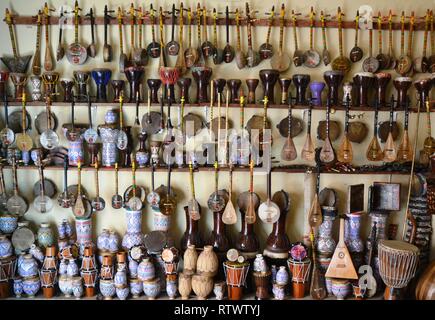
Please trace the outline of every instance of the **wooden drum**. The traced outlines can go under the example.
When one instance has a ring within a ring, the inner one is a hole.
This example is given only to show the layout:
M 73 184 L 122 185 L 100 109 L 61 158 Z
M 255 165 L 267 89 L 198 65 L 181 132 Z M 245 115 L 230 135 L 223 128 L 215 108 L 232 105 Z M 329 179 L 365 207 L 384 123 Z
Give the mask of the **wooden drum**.
M 303 298 L 305 295 L 305 286 L 308 281 L 310 273 L 311 265 L 311 260 L 307 258 L 301 261 L 290 258 L 287 261 L 289 269 L 291 273 L 292 278 L 293 296 L 295 298 Z
M 390 240 L 381 240 L 378 245 L 379 270 L 380 275 L 387 287 L 384 294 L 384 300 L 395 300 L 400 299 L 400 289 L 406 287 L 411 279 L 415 276 L 418 262 L 419 249 L 413 245 L 402 241 Z
M 243 288 L 246 284 L 246 280 L 248 273 L 250 265 L 247 261 L 241 263 L 237 262 L 227 261 L 223 263 L 226 278 L 226 282 L 228 287 L 228 296 L 229 300 L 241 300 L 243 292 Z

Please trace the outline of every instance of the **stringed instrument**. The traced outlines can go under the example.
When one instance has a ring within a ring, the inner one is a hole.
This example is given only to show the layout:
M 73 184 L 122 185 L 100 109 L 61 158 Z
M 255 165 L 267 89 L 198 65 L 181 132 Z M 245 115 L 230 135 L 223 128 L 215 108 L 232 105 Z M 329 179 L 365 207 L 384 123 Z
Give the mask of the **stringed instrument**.
M 345 73 L 346 73 L 350 70 L 351 66 L 351 62 L 349 58 L 344 56 L 343 51 L 343 46 L 342 25 L 342 16 L 344 15 L 341 11 L 341 7 L 338 7 L 337 19 L 338 23 L 339 45 L 339 57 L 335 58 L 332 62 L 332 69 L 335 70 L 341 71 Z
M 345 163 L 351 163 L 353 159 L 353 154 L 352 145 L 349 139 L 349 115 L 350 103 L 350 99 L 349 95 L 346 95 L 346 100 L 345 105 L 346 103 L 345 120 L 345 125 L 344 136 L 339 148 L 337 156 L 338 161 Z
M 200 207 L 198 202 L 195 197 L 194 177 L 193 170 L 193 166 L 191 162 L 189 164 L 190 188 L 191 186 L 191 198 L 188 203 L 188 212 L 191 219 L 196 221 L 200 219 Z
M 32 64 L 32 71 L 34 75 L 40 75 L 41 73 L 41 38 L 42 18 L 42 14 L 41 10 L 38 11 L 37 20 L 36 43 L 36 45 L 35 52 Z
M 85 201 L 87 200 L 83 199 L 81 184 L 81 161 L 79 160 L 77 164 L 78 179 L 77 188 L 77 198 L 76 198 L 72 208 L 73 213 L 75 217 L 80 218 L 84 218 L 86 214 L 86 210 L 84 202 Z
M 258 209 L 258 215 L 259 217 L 263 222 L 272 224 L 278 221 L 278 220 L 280 216 L 280 209 L 278 205 L 274 202 L 271 199 L 271 165 L 270 167 L 267 176 L 267 199 L 265 202 L 261 203 Z
M 283 50 L 284 28 L 285 7 L 283 3 L 280 12 L 280 29 L 279 48 L 277 53 L 273 55 L 270 62 L 272 68 L 278 70 L 279 72 L 283 72 L 287 70 L 290 66 L 290 56 L 286 53 Z M 296 42 L 296 37 L 295 40 Z
M 75 1 L 74 12 L 74 32 L 75 36 L 74 41 L 67 49 L 66 55 L 69 62 L 74 65 L 81 65 L 85 63 L 87 59 L 88 55 L 87 50 L 83 45 L 79 43 L 79 30 L 78 32 L 79 24 L 79 13 L 82 9 L 78 5 L 78 1 Z
M 117 209 L 118 209 L 122 208 L 123 204 L 123 199 L 121 195 L 119 193 L 119 177 L 118 173 L 119 169 L 118 162 L 116 162 L 115 165 L 115 194 L 113 195 L 111 200 L 112 208 Z
M 286 141 L 281 151 L 281 156 L 282 160 L 289 161 L 295 160 L 297 157 L 297 151 L 293 141 L 291 133 L 292 131 L 292 107 L 293 101 L 291 95 L 289 99 L 288 116 L 288 133 Z
M 237 216 L 236 211 L 234 205 L 232 201 L 232 197 L 233 177 L 233 164 L 234 163 L 230 162 L 229 167 L 229 190 L 228 201 L 226 205 L 222 216 L 222 220 L 224 224 L 228 224 L 228 225 L 237 223 Z
M 156 41 L 155 30 L 155 24 L 156 24 L 155 20 L 155 16 L 156 10 L 153 9 L 153 5 L 151 3 L 150 7 L 150 11 L 149 15 L 150 19 L 151 27 L 152 42 L 147 46 L 147 52 L 149 56 L 153 58 L 157 58 L 160 57 L 161 48 L 160 43 Z
M 216 161 L 214 165 L 215 171 L 215 192 L 209 197 L 208 201 L 208 205 L 209 209 L 213 212 L 221 212 L 225 209 L 226 205 L 226 201 L 224 197 L 218 190 L 218 162 Z
M 430 105 L 429 101 L 420 102 L 421 104 L 425 103 L 426 104 L 426 108 L 427 122 L 426 121 L 427 127 L 427 136 L 424 141 L 424 146 L 423 150 L 428 158 L 435 152 L 435 138 L 432 137 L 431 132 L 431 121 L 430 116 L 431 118 L 430 109 Z
M 320 55 L 314 48 L 313 40 L 314 34 L 314 21 L 315 13 L 313 7 L 311 7 L 311 10 L 309 15 L 310 23 L 310 47 L 304 54 L 304 66 L 311 68 L 313 68 L 317 67 L 320 63 L 321 59 L 320 60 Z
M 143 208 L 143 204 L 142 200 L 138 196 L 138 191 L 145 192 L 142 188 L 138 187 L 136 183 L 136 163 L 135 158 L 132 154 L 132 159 L 131 163 L 132 169 L 132 185 L 131 187 L 132 195 L 129 199 L 125 201 L 126 203 L 126 207 L 133 211 L 137 211 L 142 209 Z
M 361 288 L 365 288 L 365 292 L 364 295 L 365 297 L 369 298 L 373 297 L 376 293 L 377 289 L 377 284 L 376 280 L 373 275 L 373 272 L 368 272 L 366 271 L 364 275 L 365 275 L 365 280 L 364 282 L 360 279 L 361 284 L 359 284 Z M 369 249 L 368 256 L 367 264 L 369 268 L 373 269 L 372 265 L 373 253 L 375 246 L 376 248 L 377 240 L 377 222 L 375 221 L 372 227 L 370 235 L 370 241 L 371 245 Z
M 223 51 L 218 45 L 217 26 L 218 13 L 217 12 L 215 7 L 213 10 L 213 44 L 214 50 L 212 54 L 214 64 L 217 65 L 222 63 L 223 59 Z
M 408 52 L 405 54 L 401 47 L 401 55 L 398 59 L 396 66 L 396 72 L 404 76 L 408 74 L 412 69 L 413 65 L 412 54 L 412 39 L 415 20 L 414 13 L 412 11 L 409 24 L 408 43 Z M 405 19 L 404 12 L 402 12 L 401 23 L 402 32 L 401 35 L 401 41 L 404 41 L 404 24 Z
M 334 163 L 336 159 L 335 150 L 334 150 L 331 142 L 329 133 L 330 115 L 330 99 L 327 99 L 326 118 L 326 135 L 323 146 L 322 147 L 320 153 L 320 161 L 324 164 L 330 164 Z
M 51 71 L 54 69 L 52 53 L 51 46 L 51 39 L 49 35 L 50 21 L 50 11 L 55 11 L 49 9 L 47 3 L 45 3 L 43 11 L 44 15 L 45 25 L 45 41 L 46 49 L 45 47 L 44 65 L 44 69 L 47 71 Z
M 402 140 L 398 148 L 397 153 L 397 161 L 401 162 L 405 162 L 410 161 L 413 156 L 413 152 L 414 152 L 409 140 L 408 128 L 409 120 L 409 101 L 408 99 L 405 105 L 404 131 L 403 132 Z
M 260 61 L 260 57 L 258 52 L 253 49 L 252 42 L 252 21 L 253 19 L 251 17 L 250 10 L 248 2 L 246 2 L 246 16 L 247 24 L 248 44 L 248 49 L 246 57 L 246 64 L 248 68 L 252 68 L 258 65 Z
M 240 14 L 238 9 L 237 7 L 235 14 L 236 27 L 237 43 L 236 50 L 235 54 L 236 64 L 239 69 L 243 69 L 246 65 L 247 61 L 246 60 L 246 56 L 241 47 L 240 26 Z
M 269 14 L 270 16 L 268 22 L 268 29 L 267 33 L 266 42 L 261 45 L 259 49 L 259 54 L 261 59 L 263 60 L 270 59 L 273 55 L 274 54 L 273 47 L 270 43 L 270 37 L 275 14 L 275 6 L 272 6 L 271 12 Z
M 254 224 L 256 221 L 256 203 L 254 197 L 253 180 L 253 176 L 254 162 L 252 159 L 250 162 L 250 180 L 249 197 L 245 218 L 247 224 Z
M 100 211 L 104 210 L 105 206 L 105 201 L 101 196 L 100 198 L 99 189 L 99 169 L 98 160 L 96 160 L 95 163 L 95 183 L 96 195 L 94 199 L 92 199 L 91 204 L 94 210 L 96 211 Z
M 397 152 L 392 132 L 393 132 L 393 126 L 394 104 L 394 97 L 392 97 L 392 100 L 390 104 L 390 114 L 389 127 L 389 131 L 387 139 L 384 146 L 383 153 L 383 161 L 386 162 L 393 162 L 396 160 L 397 156 Z
M 42 152 L 40 148 L 37 152 L 37 159 L 36 164 L 38 168 L 40 189 L 40 193 L 34 200 L 33 204 L 33 208 L 37 211 L 41 213 L 46 213 L 52 210 L 53 206 L 53 202 L 45 193 L 44 175 L 43 173 Z
M 183 3 L 180 4 L 179 23 L 179 49 L 177 55 L 177 59 L 175 65 L 175 67 L 179 69 L 180 75 L 182 75 L 186 73 L 187 69 L 186 61 L 184 55 L 185 50 L 184 49 L 183 39 L 184 29 L 184 12 Z M 189 28 L 189 32 L 190 34 L 190 30 Z M 190 37 L 191 39 L 191 34 Z
M 159 205 L 159 209 L 161 213 L 168 216 L 173 214 L 175 212 L 176 206 L 176 202 L 171 192 L 171 165 L 169 161 L 168 168 L 168 176 L 167 185 L 168 183 L 166 196 L 161 199 L 160 200 Z
M 366 152 L 366 158 L 370 161 L 381 161 L 383 158 L 383 154 L 378 138 L 378 103 L 376 98 L 374 108 L 375 106 L 374 123 L 374 128 L 373 137 Z
M 353 264 L 352 259 L 344 240 L 344 230 L 345 228 L 344 217 L 340 217 L 340 225 L 339 240 L 336 246 L 332 259 L 326 272 L 325 277 L 337 278 L 342 279 L 352 279 L 357 280 L 358 278 L 355 268 Z
M 297 30 L 297 17 L 296 19 L 297 13 L 296 15 L 293 9 L 292 11 L 293 33 L 294 41 L 294 49 L 295 47 L 294 53 L 292 59 L 295 66 L 297 67 L 301 66 L 304 62 L 304 55 L 302 50 L 298 49 Z
M 315 158 L 315 151 L 311 136 L 311 128 L 312 108 L 312 99 L 310 99 L 309 102 L 308 116 L 307 125 L 307 132 L 305 141 L 301 153 L 301 158 L 304 160 L 309 161 L 313 161 Z
M 212 56 L 213 51 L 215 50 L 213 44 L 208 40 L 207 33 L 207 11 L 205 6 L 204 5 L 202 10 L 203 22 L 203 27 L 204 41 L 201 45 L 201 48 L 202 56 L 204 59 L 209 57 Z M 199 2 L 198 5 L 199 7 Z
M 120 72 L 124 72 L 128 62 L 128 58 L 124 52 L 123 41 L 123 12 L 121 8 L 122 7 L 118 7 L 117 19 L 118 19 L 119 39 L 120 52 L 119 61 L 119 70 Z

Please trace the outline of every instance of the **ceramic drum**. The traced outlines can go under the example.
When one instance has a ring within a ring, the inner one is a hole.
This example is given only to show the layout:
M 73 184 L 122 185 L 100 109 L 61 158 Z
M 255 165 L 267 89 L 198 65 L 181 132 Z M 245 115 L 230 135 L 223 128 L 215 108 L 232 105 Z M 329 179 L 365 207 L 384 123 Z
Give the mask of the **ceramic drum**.
M 311 265 L 311 260 L 307 258 L 301 261 L 294 260 L 291 258 L 287 259 L 288 266 L 292 276 L 293 296 L 295 298 L 303 298 L 305 295 L 305 285 L 308 281 Z
M 81 135 L 77 140 L 73 141 L 69 141 L 68 155 L 69 165 L 70 166 L 77 166 L 79 161 L 84 164 L 83 145 L 83 139 Z
M 243 292 L 243 286 L 245 286 L 250 264 L 246 261 L 242 263 L 236 262 L 227 261 L 223 263 L 224 267 L 224 270 L 226 278 L 226 282 L 228 287 L 228 298 L 231 300 L 241 300 Z

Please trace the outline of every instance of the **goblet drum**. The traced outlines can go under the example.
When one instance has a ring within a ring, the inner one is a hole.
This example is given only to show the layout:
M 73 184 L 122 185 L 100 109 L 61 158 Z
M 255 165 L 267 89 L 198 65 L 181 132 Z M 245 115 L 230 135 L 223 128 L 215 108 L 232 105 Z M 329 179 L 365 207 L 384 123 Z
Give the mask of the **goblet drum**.
M 229 103 L 237 103 L 239 100 L 239 91 L 241 84 L 241 80 L 237 79 L 230 79 L 227 81 L 227 85 L 230 91 L 230 96 Z
M 124 72 L 129 83 L 130 90 L 129 101 L 130 103 L 136 101 L 136 97 L 138 97 L 140 102 L 141 100 L 141 94 L 140 89 L 141 83 L 144 77 L 145 72 L 144 67 L 140 66 L 131 66 L 126 68 L 125 68 Z
M 322 104 L 322 92 L 325 86 L 325 83 L 323 82 L 314 81 L 310 83 L 311 101 L 314 106 L 321 106 Z
M 343 71 L 335 70 L 329 70 L 331 71 L 326 71 L 324 74 L 324 79 L 328 88 L 328 98 L 331 104 L 331 106 L 337 106 L 339 103 L 338 98 L 339 94 L 338 89 L 344 77 L 344 73 Z
M 191 78 L 182 78 L 178 79 L 177 83 L 180 89 L 180 101 L 182 96 L 183 98 L 184 96 L 184 102 L 188 104 L 189 103 L 190 103 L 189 93 L 189 89 L 192 81 Z M 157 102 L 155 103 L 158 103 L 158 99 Z M 156 96 L 157 98 L 157 93 Z
M 5 71 L 0 71 L 0 99 L 4 100 L 3 99 L 5 95 L 5 93 L 7 82 L 9 78 L 9 72 Z
M 281 99 L 280 103 L 283 104 L 287 104 L 288 102 L 288 93 L 291 82 L 291 79 L 289 78 L 281 78 L 280 77 L 279 82 L 281 89 Z
M 23 94 L 25 91 L 25 85 L 27 81 L 28 77 L 23 73 L 10 73 L 10 77 L 15 88 L 15 93 L 14 98 L 15 96 L 15 101 L 22 101 Z
M 223 90 L 226 84 L 226 80 L 224 79 L 214 79 L 213 82 L 213 99 L 216 103 L 218 100 L 218 96 L 220 93 L 221 97 L 221 102 L 223 102 L 224 101 L 223 96 Z
M 91 75 L 94 80 L 97 87 L 96 101 L 99 102 L 108 102 L 107 97 L 107 86 L 110 80 L 112 73 L 110 69 L 98 68 L 92 70 Z
M 74 79 L 77 86 L 77 94 L 76 92 L 77 97 L 76 101 L 81 102 L 86 102 L 88 99 L 87 95 L 88 97 L 87 87 L 90 75 L 90 73 L 86 71 L 74 71 L 73 74 Z
M 192 67 L 192 75 L 197 84 L 197 103 L 209 102 L 208 95 L 207 96 L 208 91 L 207 88 L 210 81 L 210 79 L 212 75 L 212 69 L 208 67 L 200 66 L 196 67 Z
M 113 102 L 119 102 L 120 96 L 121 96 L 121 92 L 123 92 L 125 87 L 125 81 L 116 79 L 117 80 L 112 80 L 111 83 L 114 93 Z
M 260 70 L 259 75 L 264 91 L 263 97 L 267 95 L 270 104 L 274 104 L 275 103 L 274 96 L 274 89 L 275 85 L 278 80 L 279 76 L 279 71 L 275 69 L 262 69 L 264 70 Z
M 391 74 L 389 73 L 384 72 L 380 72 L 375 74 L 374 82 L 375 84 L 377 94 L 376 95 L 377 103 L 378 107 L 381 107 L 386 106 L 386 95 L 387 87 L 391 79 Z
M 166 87 L 167 88 L 165 92 L 165 100 L 170 99 L 171 103 L 175 103 L 175 92 L 174 87 L 178 80 L 180 75 L 180 71 L 179 68 L 171 67 L 160 67 L 159 72 L 161 81 Z M 169 98 L 168 96 L 169 93 Z
M 256 97 L 255 92 L 257 87 L 259 83 L 259 80 L 257 79 L 246 79 L 246 83 L 248 88 L 248 96 L 247 103 L 250 104 L 255 104 L 256 102 Z
M 246 277 L 247 277 L 250 265 L 247 261 L 241 263 L 237 262 L 227 261 L 223 264 L 227 284 L 228 288 L 228 296 L 229 300 L 242 300 L 243 288 L 246 283 Z
M 419 100 L 421 104 L 424 103 L 429 100 L 429 93 L 432 86 L 432 82 L 431 78 L 427 77 L 428 78 L 425 78 L 414 81 L 414 86 L 417 91 L 419 95 Z
M 397 92 L 397 102 L 399 106 L 405 106 L 407 102 L 407 93 L 412 84 L 412 79 L 409 77 L 398 77 L 393 80 L 393 84 Z
M 147 82 L 150 92 L 151 99 L 151 103 L 159 103 L 158 96 L 158 92 L 162 82 L 160 79 L 148 79 Z
M 419 249 L 415 246 L 406 242 L 394 240 L 381 240 L 378 245 L 379 270 L 380 275 L 387 287 L 384 294 L 384 300 L 394 300 L 401 299 L 400 290 L 401 289 L 406 287 L 410 281 L 415 275 L 418 263 Z
M 60 73 L 51 71 L 52 72 L 46 72 L 42 74 L 42 80 L 44 85 L 45 95 L 50 95 L 52 99 L 53 103 L 57 101 L 57 85 L 59 81 L 59 74 Z
M 309 84 L 310 80 L 310 75 L 306 74 L 295 74 L 297 75 L 293 75 L 293 82 L 296 88 L 296 105 L 305 105 L 307 104 L 306 95 L 306 90 Z
M 368 102 L 369 96 L 368 98 L 369 89 L 373 84 L 374 77 L 373 73 L 367 72 L 360 72 L 355 74 L 353 78 L 354 85 L 356 86 L 357 90 L 357 99 L 355 99 L 355 106 L 360 107 L 366 107 L 368 106 Z
M 63 90 L 63 102 L 72 102 L 73 99 L 73 95 L 72 90 L 74 86 L 74 81 L 71 79 L 67 79 L 65 78 L 60 80 L 60 83 Z

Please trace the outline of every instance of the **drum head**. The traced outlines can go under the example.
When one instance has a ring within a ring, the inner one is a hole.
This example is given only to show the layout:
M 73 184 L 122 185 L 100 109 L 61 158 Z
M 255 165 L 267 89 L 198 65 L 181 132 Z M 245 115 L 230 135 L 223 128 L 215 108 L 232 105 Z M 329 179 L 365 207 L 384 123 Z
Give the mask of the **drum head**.
M 257 115 L 253 115 L 248 121 L 246 127 L 246 128 L 251 136 L 251 130 L 254 129 L 262 130 L 263 128 L 263 116 Z M 266 123 L 266 129 L 271 129 L 270 121 L 267 118 Z
M 288 212 L 290 204 L 290 199 L 288 193 L 283 190 L 281 190 L 276 192 L 275 192 L 273 196 L 272 197 L 272 201 L 277 204 L 280 209 L 281 212 Z
M 151 113 L 145 113 L 142 118 L 142 130 L 146 132 L 149 136 L 155 134 L 159 133 L 161 129 L 161 124 L 162 118 L 161 113 L 153 111 L 149 112 Z
M 239 195 L 237 199 L 237 204 L 241 212 L 246 213 L 251 196 L 249 191 L 247 191 L 240 194 Z M 254 192 L 253 194 L 254 206 L 255 210 L 257 211 L 260 204 L 260 199 L 258 195 Z
M 48 129 L 47 120 L 47 115 L 46 111 L 44 111 L 39 114 L 38 115 L 35 120 L 35 126 L 38 133 L 39 134 L 41 134 Z M 51 119 L 51 127 L 50 129 L 54 131 L 56 130 L 58 125 L 58 121 L 57 118 L 53 112 L 50 113 Z
M 144 242 L 145 246 L 149 252 L 155 253 L 156 252 L 161 252 L 166 245 L 167 243 L 167 237 L 165 233 L 161 231 L 151 231 L 151 232 L 145 235 L 144 238 Z
M 329 132 L 330 139 L 332 142 L 337 140 L 338 138 L 341 134 L 341 129 L 339 123 L 335 121 L 330 121 Z M 326 134 L 326 121 L 321 120 L 323 121 L 320 121 L 317 130 L 317 136 L 319 140 L 325 140 Z
M 19 133 L 23 131 L 22 126 L 22 111 L 16 110 L 9 115 L 9 128 L 15 132 L 15 133 Z M 26 111 L 26 124 L 25 122 L 26 127 L 25 130 L 31 130 L 31 118 L 30 114 Z
M 48 179 L 44 178 L 44 194 L 50 198 L 53 198 L 57 192 L 57 188 L 54 182 Z M 40 181 L 38 180 L 34 185 L 33 189 L 33 193 L 34 197 L 36 197 L 40 195 L 41 191 L 40 185 Z
M 401 252 L 403 254 L 415 255 L 419 253 L 419 249 L 416 246 L 409 243 L 403 241 L 393 240 L 380 240 L 379 243 L 380 250 L 384 250 Z
M 304 127 L 303 122 L 300 118 L 292 117 L 291 128 L 291 136 L 292 138 L 297 136 L 303 131 Z M 288 137 L 288 117 L 284 117 L 280 122 L 276 127 L 277 127 L 282 137 Z
M 218 135 L 219 123 L 220 121 L 220 126 L 221 130 L 225 130 L 226 129 L 225 124 L 226 126 L 226 118 L 224 117 L 216 117 L 212 119 L 211 124 L 213 131 L 213 133 L 216 141 L 218 139 Z M 230 120 L 229 118 L 228 125 L 229 129 L 233 128 Z M 210 123 L 211 122 L 207 123 L 207 128 L 210 129 Z M 221 131 L 221 139 L 223 139 L 223 131 Z
M 337 198 L 336 191 L 333 189 L 329 188 L 325 188 L 319 192 L 319 202 L 320 206 L 322 206 L 335 207 L 336 205 Z
M 366 137 L 368 133 L 368 129 L 365 123 L 359 121 L 355 121 L 353 122 L 349 122 L 349 124 L 348 137 L 351 142 L 359 143 L 363 142 Z
M 220 212 L 224 210 L 227 203 L 229 194 L 226 190 L 218 190 L 218 197 L 216 198 L 215 196 L 216 192 L 213 192 L 209 197 L 207 204 L 209 209 L 214 212 Z
M 183 127 L 187 137 L 190 138 L 198 134 L 204 126 L 203 121 L 201 117 L 197 115 L 192 113 L 187 113 L 183 118 Z M 191 127 L 188 130 L 188 125 L 191 126 L 193 121 L 193 134 Z
M 16 250 L 20 251 L 24 251 L 28 250 L 35 241 L 35 237 L 34 233 L 28 228 L 26 227 L 23 227 L 16 229 L 12 235 L 11 241 L 15 249 Z
M 378 135 L 380 139 L 383 143 L 387 140 L 388 136 L 390 130 L 389 121 L 383 121 L 385 122 L 381 122 L 379 126 Z M 396 141 L 400 133 L 400 129 L 398 124 L 396 123 L 398 122 L 393 122 L 392 132 L 393 140 Z

